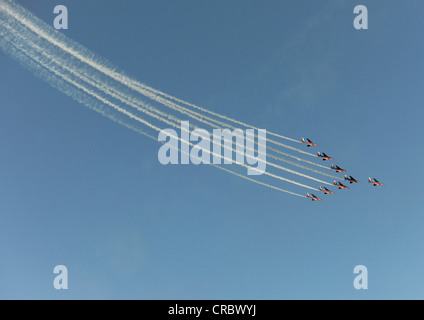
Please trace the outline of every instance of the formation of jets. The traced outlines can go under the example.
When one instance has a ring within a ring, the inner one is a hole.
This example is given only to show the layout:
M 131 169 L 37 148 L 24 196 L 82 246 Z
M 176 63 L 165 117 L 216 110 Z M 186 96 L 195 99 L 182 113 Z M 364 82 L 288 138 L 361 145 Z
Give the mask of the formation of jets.
M 324 161 L 328 160 L 330 161 L 334 161 L 334 159 L 323 152 L 318 152 L 316 155 Z M 351 184 L 356 183 L 360 184 L 361 182 L 356 179 L 350 175 L 344 175 L 344 180 L 347 181 Z M 307 138 L 302 138 L 301 141 L 303 143 L 308 147 L 315 146 L 319 146 L 311 140 Z M 344 189 L 351 189 L 344 185 L 339 181 L 334 180 L 333 185 L 339 189 L 339 190 Z M 385 186 L 375 178 L 368 178 L 368 182 L 375 186 Z M 337 165 L 331 164 L 330 168 L 338 172 L 347 173 L 346 169 L 343 169 Z M 335 193 L 325 187 L 319 186 L 319 190 L 325 194 L 330 194 L 334 195 Z M 307 193 L 307 197 L 313 201 L 321 201 L 323 200 L 313 194 Z

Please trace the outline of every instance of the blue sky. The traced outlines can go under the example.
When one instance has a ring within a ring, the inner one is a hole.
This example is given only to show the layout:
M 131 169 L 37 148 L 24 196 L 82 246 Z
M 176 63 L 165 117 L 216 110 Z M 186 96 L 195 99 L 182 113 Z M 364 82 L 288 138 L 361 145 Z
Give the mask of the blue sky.
M 421 15 L 423 2 L 376 1 L 153 1 L 36 1 L 20 0 L 21 4 L 48 23 L 53 23 L 53 7 L 62 3 L 69 9 L 69 29 L 63 33 L 109 60 L 121 70 L 150 86 L 223 114 L 293 138 L 309 137 L 320 144 L 320 149 L 335 157 L 338 164 L 364 183 L 333 197 L 321 195 L 326 201 L 316 203 L 267 189 L 207 166 L 162 166 L 157 159 L 159 145 L 85 108 L 37 78 L 0 51 L 0 298 L 48 299 L 424 299 L 423 215 L 420 161 L 423 156 L 423 92 L 420 85 L 424 72 L 422 61 L 424 47 L 419 35 L 424 26 Z M 58 291 L 53 288 L 53 267 L 60 264 L 67 265 L 69 272 L 69 291 Z M 353 288 L 353 268 L 360 264 L 368 266 L 370 290 L 358 291 Z M 353 29 L 353 6 L 365 4 L 369 11 L 369 29 L 360 31 Z M 383 188 L 374 188 L 365 183 L 368 176 L 378 177 L 387 185 Z M 281 187 L 299 192 L 305 191 L 279 181 Z

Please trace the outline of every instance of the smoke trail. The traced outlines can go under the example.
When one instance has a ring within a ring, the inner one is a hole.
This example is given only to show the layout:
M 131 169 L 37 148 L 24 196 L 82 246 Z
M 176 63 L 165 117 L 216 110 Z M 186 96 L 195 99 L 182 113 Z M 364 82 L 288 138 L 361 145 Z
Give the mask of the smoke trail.
M 55 59 L 53 55 L 43 52 L 41 48 L 34 43 L 32 43 L 30 48 L 39 50 L 40 54 L 53 61 L 54 61 L 64 69 L 75 76 L 89 84 L 90 86 L 95 87 L 116 99 L 131 106 L 144 113 L 158 120 L 166 123 L 178 129 L 179 127 L 174 123 L 158 116 L 148 111 L 142 109 L 135 105 L 127 98 L 122 98 L 122 96 L 111 92 L 108 88 L 107 84 L 98 84 L 83 76 L 74 70 L 77 68 L 70 68 L 66 65 L 66 61 L 59 61 Z M 322 184 L 326 184 L 331 186 L 332 184 L 316 178 L 307 175 L 275 164 L 267 161 L 267 164 L 278 169 L 300 176 L 308 179 L 316 181 Z M 36 58 L 37 62 L 41 64 L 45 67 L 49 69 L 43 62 Z M 21 31 L 18 36 L 23 37 L 26 31 Z M 300 166 L 298 164 L 291 162 L 288 163 Z M 25 37 L 27 38 L 34 39 L 34 37 Z M 56 70 L 56 74 L 61 73 Z M 50 66 L 50 68 L 55 68 L 53 67 Z M 316 170 L 310 169 L 317 172 Z M 337 179 L 339 177 L 334 177 Z M 304 168 L 308 168 L 303 166 Z
M 258 130 L 259 128 L 253 126 L 248 124 L 226 116 L 211 111 L 207 109 L 185 101 L 163 92 L 159 90 L 155 89 L 143 84 L 131 79 L 134 83 L 134 85 L 142 89 L 148 90 L 158 95 L 161 95 L 166 98 L 173 100 L 177 102 L 196 109 L 202 112 L 210 114 L 214 116 L 236 124 L 249 128 Z M 271 132 L 268 133 L 271 135 L 277 137 L 297 143 L 301 143 L 300 141 Z
M 18 59 L 26 67 L 32 70 L 39 77 L 47 81 L 51 85 L 74 99 L 80 103 L 87 106 L 123 126 L 147 137 L 157 142 L 156 138 L 133 125 L 129 124 L 123 120 L 113 117 L 103 110 L 103 107 L 96 101 L 88 96 L 82 94 L 73 88 L 68 84 L 59 78 L 49 75 L 45 72 L 47 69 L 43 70 L 29 58 L 21 53 L 13 46 L 7 46 L 0 38 L 0 45 L 6 53 Z M 251 182 L 276 190 L 285 193 L 304 198 L 306 198 L 305 196 L 271 185 L 262 182 L 245 176 L 225 168 L 212 164 L 210 165 Z M 180 150 L 181 152 L 185 153 L 184 151 Z
M 26 13 L 25 11 L 21 13 L 22 21 L 19 21 L 35 32 L 40 33 L 46 39 L 58 47 L 81 60 L 94 68 L 100 69 L 100 71 L 106 74 L 112 73 L 112 77 L 122 82 L 125 77 L 113 71 L 108 68 L 103 68 L 103 66 L 82 56 L 75 51 L 69 48 L 65 45 L 54 39 L 54 37 L 49 36 L 47 32 L 43 32 L 43 30 L 34 26 L 30 23 L 25 23 L 26 19 L 24 17 Z M 324 168 L 328 169 L 327 167 L 310 162 L 280 151 L 276 149 L 270 149 L 273 151 L 282 154 L 286 156 L 294 158 L 299 161 L 305 161 L 311 164 Z M 328 176 L 334 179 L 339 179 L 338 177 L 326 174 L 320 171 L 311 169 L 305 166 L 297 165 L 298 167 L 324 175 Z M 276 157 L 271 155 L 269 156 L 275 159 L 294 165 L 294 163 L 286 160 L 280 157 Z M 74 44 L 74 47 L 80 48 L 80 51 L 90 53 L 87 49 L 83 48 L 79 45 Z M 293 150 L 297 150 L 297 149 L 282 144 L 278 144 Z M 42 23 L 37 17 L 31 17 L 37 22 Z M 167 102 L 160 99 L 159 102 L 163 104 L 167 104 Z M 318 179 L 317 181 L 325 184 L 332 185 Z M 9 14 L 10 14 L 16 19 L 12 12 L 7 10 Z M 150 98 L 153 99 L 152 95 L 146 95 Z M 172 119 L 170 115 L 166 115 L 167 117 Z M 151 111 L 156 112 L 156 110 L 150 109 Z M 140 92 L 145 95 L 144 91 Z M 243 123 L 235 121 L 238 123 L 243 124 Z M 155 89 L 149 88 L 153 90 Z M 93 54 L 90 55 L 94 56 Z M 225 125 L 224 123 L 221 124 Z
M 245 176 L 241 174 L 235 172 L 226 168 L 224 168 L 214 164 L 209 164 L 211 165 L 221 170 L 222 170 L 246 180 L 275 190 L 293 195 L 299 197 L 303 198 L 307 198 L 306 196 L 302 195 L 286 190 L 280 188 L 251 178 Z M 157 142 L 157 140 L 154 136 L 150 135 L 139 129 L 130 127 L 125 124 L 121 124 L 123 125 L 130 129 L 134 130 L 139 133 Z M 177 148 L 178 151 L 187 154 L 184 150 Z
M 133 84 L 128 84 L 132 89 L 148 97 L 153 100 L 158 102 L 176 111 L 180 112 L 189 116 L 197 120 L 207 124 L 213 127 L 217 126 L 210 122 L 213 122 L 224 127 L 227 127 L 232 129 L 236 129 L 236 127 L 227 123 L 211 118 L 207 116 L 188 109 L 182 107 L 165 99 L 162 98 L 157 95 L 150 94 L 148 91 L 146 92 L 147 89 L 143 89 Z M 315 157 L 315 155 L 311 153 L 289 146 L 279 142 L 277 142 L 271 139 L 267 138 L 266 141 L 282 147 L 298 152 Z M 244 126 L 252 128 L 259 130 L 258 128 L 247 125 Z M 202 119 L 207 119 L 207 122 Z M 256 134 L 254 138 L 257 138 Z
M 98 100 L 104 105 L 108 105 L 117 111 L 125 115 L 131 119 L 143 124 L 159 132 L 162 130 L 160 128 L 143 119 L 138 117 L 112 102 L 96 93 L 92 90 L 78 83 L 62 73 L 52 68 L 48 68 L 49 66 L 44 63 L 44 67 L 43 67 L 43 62 L 33 54 L 31 56 L 31 47 L 19 49 L 17 44 L 12 42 L 12 47 L 5 46 L 6 40 L 11 41 L 12 39 L 6 32 L 6 36 L 2 37 L 1 45 L 11 56 L 25 64 L 32 70 L 36 69 L 36 74 L 61 91 L 90 108 L 101 113 L 116 121 L 117 117 L 97 107 L 93 107 L 87 100 L 82 98 L 79 92 L 75 92 L 70 86 L 61 86 L 62 82 L 58 82 L 56 78 L 61 78 L 76 88 L 82 91 L 87 95 Z M 285 178 L 268 172 L 263 172 L 268 176 L 306 188 L 318 191 L 318 189 Z M 182 140 L 177 136 L 169 135 L 174 138 L 180 141 Z M 246 168 L 250 167 L 244 164 L 239 164 Z M 215 156 L 219 156 L 211 152 L 207 152 Z M 16 51 L 21 50 L 24 54 L 24 55 Z M 232 161 L 232 159 L 223 158 L 228 161 Z M 53 78 L 50 73 L 54 74 Z M 190 145 L 194 146 L 191 142 Z M 11 49 L 13 46 L 15 49 Z
M 61 49 L 85 63 L 107 75 L 117 81 L 146 96 L 154 100 L 164 104 L 164 99 L 158 99 L 158 97 L 146 94 L 146 90 L 140 90 L 140 86 L 147 88 L 151 91 L 156 89 L 148 87 L 122 74 L 116 72 L 111 68 L 107 67 L 105 61 L 101 61 L 91 52 L 85 48 L 61 34 L 57 32 L 51 33 L 52 29 L 44 24 L 41 20 L 31 14 L 21 7 L 20 7 L 9 1 L 5 0 L 9 3 L 9 6 L 13 6 L 13 10 L 6 5 L 3 9 L 10 15 L 36 33 L 40 36 L 46 39 Z M 311 153 L 277 142 L 271 140 L 268 141 L 297 152 L 315 157 L 315 155 Z M 251 127 L 251 126 L 235 120 L 238 123 Z M 165 105 L 170 106 L 169 102 L 165 102 Z M 212 113 L 209 110 L 201 108 L 203 110 L 207 110 L 208 113 Z M 34 20 L 35 24 L 30 21 L 30 19 Z M 287 138 L 289 139 L 298 142 L 297 140 Z M 63 42 L 68 41 L 68 45 Z M 223 116 L 226 118 L 231 119 L 227 117 Z M 228 121 L 233 121 L 234 119 Z M 285 138 L 287 137 L 279 136 Z
M 289 160 L 284 159 L 280 160 L 282 158 L 278 157 L 277 157 L 271 154 L 267 154 L 268 157 L 273 158 L 277 160 L 283 161 L 297 167 L 316 173 L 333 178 L 333 179 L 340 180 L 340 177 L 339 177 L 316 170 L 312 168 L 305 166 L 302 165 Z

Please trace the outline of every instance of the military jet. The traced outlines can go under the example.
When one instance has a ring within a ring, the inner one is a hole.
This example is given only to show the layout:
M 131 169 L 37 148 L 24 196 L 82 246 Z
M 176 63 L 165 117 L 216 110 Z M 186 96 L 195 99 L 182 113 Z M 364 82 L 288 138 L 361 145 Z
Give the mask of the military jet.
M 374 177 L 372 181 L 371 178 L 368 178 L 368 182 L 373 184 L 373 186 L 383 186 L 385 185 L 381 183 L 376 179 Z
M 306 143 L 307 147 L 314 146 L 318 146 L 317 144 L 313 143 L 310 139 L 306 138 L 307 139 L 303 138 L 302 139 L 302 143 Z
M 309 195 L 311 194 L 307 193 L 307 198 L 309 198 L 313 201 L 321 201 L 323 200 L 317 197 L 313 194 Z
M 325 193 L 323 194 L 330 194 L 334 195 L 336 194 L 325 187 L 324 188 L 320 186 L 319 189 L 321 191 Z
M 352 184 L 353 183 L 362 183 L 351 176 L 348 177 L 346 174 L 344 177 L 344 180 L 348 181 Z
M 335 179 L 333 184 L 340 189 L 350 189 L 350 188 L 344 185 L 340 182 L 338 182 L 336 183 Z
M 337 172 L 342 172 L 347 173 L 347 171 L 341 168 L 337 165 L 333 165 L 332 163 L 331 168 L 331 169 L 335 170 Z
M 323 161 L 328 160 L 335 160 L 324 153 L 317 152 L 319 153 L 317 153 L 318 157 L 319 157 L 323 159 Z

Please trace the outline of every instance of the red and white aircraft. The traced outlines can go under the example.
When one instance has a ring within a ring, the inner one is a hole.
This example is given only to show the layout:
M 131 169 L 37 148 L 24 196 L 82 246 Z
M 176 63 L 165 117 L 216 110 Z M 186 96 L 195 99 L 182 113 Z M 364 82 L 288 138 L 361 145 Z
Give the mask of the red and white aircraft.
M 352 184 L 353 183 L 362 183 L 351 176 L 349 176 L 349 179 L 347 175 L 345 175 L 344 178 L 344 180 L 348 181 Z
M 337 172 L 342 172 L 347 173 L 347 171 L 343 169 L 336 165 L 333 165 L 332 163 L 331 168 L 331 169 L 335 170 Z
M 324 153 L 321 154 L 320 152 L 317 153 L 318 157 L 319 157 L 323 159 L 323 161 L 328 160 L 335 160 Z
M 372 181 L 371 178 L 368 178 L 368 182 L 373 184 L 373 186 L 383 186 L 385 185 L 381 183 L 376 179 L 374 177 Z
M 325 187 L 324 188 L 320 186 L 319 189 L 321 191 L 325 193 L 323 194 L 330 194 L 334 195 L 336 194 Z
M 338 182 L 336 183 L 335 179 L 333 184 L 340 189 L 350 189 L 349 187 L 345 186 L 340 182 Z
M 307 139 L 303 138 L 302 139 L 302 143 L 306 143 L 307 147 L 314 146 L 318 146 L 317 144 L 313 143 L 310 139 L 306 138 Z
M 309 198 L 313 201 L 321 201 L 323 200 L 317 197 L 313 194 L 309 195 L 311 194 L 307 193 L 307 198 Z

